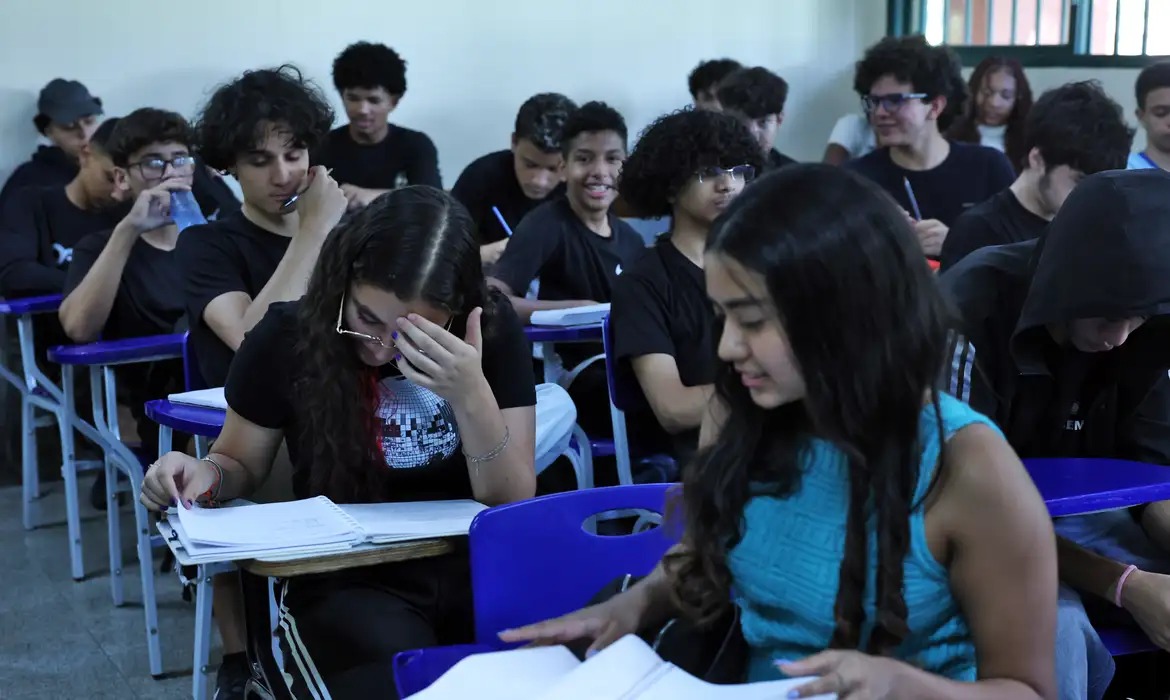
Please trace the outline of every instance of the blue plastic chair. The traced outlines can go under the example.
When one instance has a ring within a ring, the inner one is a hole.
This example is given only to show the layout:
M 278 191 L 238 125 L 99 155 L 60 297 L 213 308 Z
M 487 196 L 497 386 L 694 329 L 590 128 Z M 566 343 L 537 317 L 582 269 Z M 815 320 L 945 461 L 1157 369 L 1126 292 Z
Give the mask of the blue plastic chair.
M 643 575 L 649 573 L 674 542 L 664 527 L 625 536 L 600 536 L 587 532 L 583 526 L 592 516 L 617 510 L 642 509 L 663 513 L 670 483 L 607 487 L 560 493 L 485 510 L 477 516 L 470 527 L 470 550 L 477 644 L 416 650 L 399 653 L 394 660 L 395 680 L 402 698 L 424 689 L 459 660 L 470 654 L 502 649 L 497 632 L 562 615 L 584 606 L 604 585 L 624 574 Z

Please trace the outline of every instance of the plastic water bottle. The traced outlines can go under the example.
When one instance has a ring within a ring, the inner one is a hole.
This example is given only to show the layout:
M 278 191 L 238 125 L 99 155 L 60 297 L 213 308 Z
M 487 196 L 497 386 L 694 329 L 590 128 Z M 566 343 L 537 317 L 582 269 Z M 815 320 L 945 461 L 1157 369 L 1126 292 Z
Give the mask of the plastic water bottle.
M 180 232 L 191 226 L 205 224 L 206 220 L 192 192 L 188 191 L 172 191 L 171 195 L 170 210 L 171 217 L 177 226 Z

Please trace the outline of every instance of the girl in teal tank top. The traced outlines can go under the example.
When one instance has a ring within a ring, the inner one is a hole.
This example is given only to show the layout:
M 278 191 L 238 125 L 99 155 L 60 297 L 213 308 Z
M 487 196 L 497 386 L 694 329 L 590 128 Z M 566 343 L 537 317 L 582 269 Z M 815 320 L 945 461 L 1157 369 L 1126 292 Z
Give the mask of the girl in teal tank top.
M 682 541 L 651 575 L 628 592 L 563 619 L 509 633 L 506 638 L 557 641 L 578 634 L 596 637 L 595 647 L 679 613 L 708 621 L 735 604 L 750 652 L 745 681 L 817 675 L 797 693 L 800 698 L 829 692 L 848 700 L 932 698 L 1018 700 L 1055 697 L 1054 646 L 1057 590 L 1055 540 L 1047 512 L 1023 466 L 989 420 L 935 388 L 946 357 L 948 314 L 911 224 L 889 197 L 861 177 L 832 166 L 791 166 L 751 183 L 714 224 L 703 261 L 707 293 L 722 318 L 716 398 L 697 456 L 684 470 L 679 512 L 685 528 Z M 934 109 L 922 102 L 901 109 Z

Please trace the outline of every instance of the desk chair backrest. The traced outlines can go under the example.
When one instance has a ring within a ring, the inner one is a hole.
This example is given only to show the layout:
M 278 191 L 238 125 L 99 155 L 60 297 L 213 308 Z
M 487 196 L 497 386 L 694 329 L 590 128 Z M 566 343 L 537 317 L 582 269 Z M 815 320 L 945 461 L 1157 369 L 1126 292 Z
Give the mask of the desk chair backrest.
M 184 333 L 183 348 L 184 381 L 185 391 L 192 391 L 205 389 L 209 388 L 200 371 L 197 359 L 194 353 L 193 344 L 189 331 Z
M 603 347 L 607 377 L 607 383 L 611 402 L 616 409 L 624 413 L 636 407 L 641 399 L 640 390 L 630 367 L 619 362 L 616 356 L 614 346 L 614 338 L 611 320 L 611 316 L 607 315 L 603 322 Z
M 587 532 L 582 526 L 590 517 L 604 512 L 627 509 L 643 509 L 662 514 L 670 484 L 646 484 L 598 488 L 560 493 L 481 511 L 472 523 L 469 537 L 477 643 L 498 645 L 497 632 L 561 615 L 582 607 L 609 582 L 628 573 L 639 577 L 649 573 L 673 543 L 664 527 L 624 536 L 600 536 Z

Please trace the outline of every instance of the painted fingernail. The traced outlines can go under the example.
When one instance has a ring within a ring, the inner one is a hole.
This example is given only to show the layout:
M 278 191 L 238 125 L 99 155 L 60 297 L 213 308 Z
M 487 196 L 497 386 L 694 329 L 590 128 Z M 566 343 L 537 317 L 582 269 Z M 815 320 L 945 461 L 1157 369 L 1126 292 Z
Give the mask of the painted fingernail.
M 391 339 L 393 340 L 397 340 L 399 335 L 397 331 L 393 331 L 391 335 Z
M 175 499 L 170 499 L 169 502 L 169 507 L 174 507 L 176 506 L 176 502 Z
M 402 357 L 401 354 L 395 354 L 393 361 L 396 363 L 400 361 Z
M 190 510 L 193 506 L 193 501 L 189 499 L 185 501 L 185 507 Z
M 596 655 L 598 650 L 594 649 L 590 649 L 586 652 L 585 656 L 587 660 L 588 659 Z

